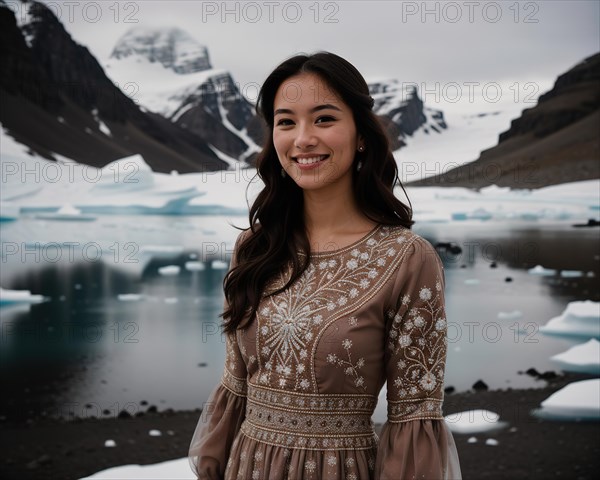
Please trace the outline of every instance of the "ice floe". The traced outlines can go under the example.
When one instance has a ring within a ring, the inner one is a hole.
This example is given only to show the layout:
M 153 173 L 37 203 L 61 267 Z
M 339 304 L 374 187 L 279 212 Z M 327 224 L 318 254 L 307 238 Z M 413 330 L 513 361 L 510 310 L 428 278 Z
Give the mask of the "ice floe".
M 19 206 L 13 203 L 9 202 L 4 202 L 0 201 L 0 222 L 17 220 L 19 217 L 19 210 L 20 212 Z
M 471 434 L 491 431 L 505 427 L 508 423 L 501 421 L 497 413 L 487 410 L 481 409 L 477 409 L 451 414 L 445 416 L 445 420 L 450 430 L 454 433 L 467 434 Z
M 118 300 L 123 301 L 138 301 L 142 300 L 144 296 L 141 294 L 135 294 L 131 293 L 133 294 L 118 294 Z
M 0 304 L 1 306 L 17 304 L 33 304 L 42 302 L 48 299 L 42 295 L 38 295 L 32 294 L 30 290 L 14 290 L 4 289 L 0 286 Z
M 180 267 L 176 265 L 167 265 L 169 266 L 160 267 L 158 270 L 159 274 L 163 276 L 174 276 L 179 274 L 180 272 Z
M 93 215 L 82 214 L 81 210 L 77 208 L 70 204 L 65 204 L 55 212 L 51 213 L 44 213 L 36 215 L 35 218 L 46 220 L 73 221 L 93 221 L 97 219 L 97 217 Z
M 560 276 L 566 278 L 578 278 L 584 276 L 584 272 L 575 270 L 563 270 L 560 272 Z
M 541 408 L 534 411 L 533 414 L 540 418 L 555 420 L 592 420 L 596 421 L 600 420 L 600 379 L 591 379 L 571 383 L 551 395 L 541 403 Z
M 558 364 L 561 369 L 569 371 L 588 373 L 600 375 L 600 343 L 594 338 L 585 343 L 576 345 L 561 353 L 554 355 L 550 359 Z
M 202 262 L 196 261 L 189 261 L 185 263 L 185 269 L 189 271 L 198 271 L 205 270 L 205 266 Z
M 187 457 L 150 465 L 127 465 L 110 468 L 79 480 L 125 480 L 129 479 L 160 480 L 170 480 L 174 479 L 181 480 L 193 480 L 196 478 L 191 469 Z
M 570 337 L 577 337 L 600 338 L 600 302 L 587 301 L 580 301 L 570 302 L 560 316 L 552 318 L 546 325 L 540 327 L 539 331 L 545 334 Z
M 543 276 L 552 276 L 556 275 L 557 271 L 553 269 L 549 269 L 539 265 L 536 266 L 528 270 L 528 273 L 532 275 Z
M 522 318 L 523 314 L 521 311 L 517 310 L 512 310 L 514 311 L 506 312 L 500 312 L 497 314 L 497 318 L 501 320 L 513 320 L 517 319 Z

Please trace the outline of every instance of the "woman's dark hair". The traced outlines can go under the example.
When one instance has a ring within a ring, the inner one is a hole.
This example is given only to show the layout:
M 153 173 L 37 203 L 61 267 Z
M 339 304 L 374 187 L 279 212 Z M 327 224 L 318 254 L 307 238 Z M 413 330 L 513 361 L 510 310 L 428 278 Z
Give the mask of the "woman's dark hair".
M 222 316 L 225 320 L 224 331 L 229 332 L 251 325 L 268 282 L 289 263 L 291 267 L 291 276 L 286 284 L 269 294 L 279 293 L 289 287 L 307 268 L 310 258 L 310 245 L 305 229 L 303 214 L 303 193 L 290 176 L 281 177 L 281 166 L 273 143 L 274 103 L 277 90 L 284 81 L 297 74 L 310 73 L 318 75 L 341 99 L 352 110 L 357 133 L 364 138 L 365 152 L 355 154 L 353 166 L 362 159 L 362 167 L 358 173 L 354 167 L 352 184 L 357 205 L 366 217 L 379 224 L 412 227 L 412 210 L 393 195 L 393 188 L 397 182 L 404 190 L 398 177 L 398 169 L 383 127 L 372 109 L 373 101 L 364 78 L 354 66 L 340 56 L 327 52 L 320 52 L 310 55 L 297 55 L 281 63 L 266 79 L 259 93 L 256 111 L 267 123 L 267 136 L 263 149 L 257 159 L 257 174 L 266 185 L 258 195 L 249 212 L 250 229 L 242 237 L 237 248 L 236 266 L 228 272 L 223 283 L 227 304 Z

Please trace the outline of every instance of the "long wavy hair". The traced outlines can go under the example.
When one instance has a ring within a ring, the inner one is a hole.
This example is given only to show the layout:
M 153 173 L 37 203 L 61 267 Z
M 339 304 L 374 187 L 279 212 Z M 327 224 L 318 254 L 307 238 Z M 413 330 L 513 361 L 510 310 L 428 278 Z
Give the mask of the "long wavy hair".
M 398 176 L 398 168 L 382 125 L 372 109 L 374 103 L 365 80 L 353 65 L 341 57 L 329 52 L 318 52 L 311 55 L 297 55 L 281 63 L 266 79 L 259 93 L 256 110 L 268 125 L 266 141 L 257 159 L 257 174 L 265 185 L 256 198 L 249 211 L 249 228 L 236 248 L 236 266 L 229 271 L 222 282 L 227 306 L 221 315 L 225 321 L 223 329 L 227 334 L 246 327 L 253 321 L 268 282 L 287 265 L 291 265 L 291 275 L 286 284 L 268 294 L 274 295 L 288 288 L 306 269 L 310 260 L 310 245 L 303 219 L 303 192 L 290 176 L 281 177 L 281 166 L 273 143 L 274 103 L 277 90 L 286 79 L 302 73 L 317 74 L 352 110 L 357 132 L 364 137 L 365 152 L 357 152 L 354 159 L 352 185 L 357 206 L 366 217 L 379 224 L 412 227 L 412 209 L 395 197 L 393 190 L 396 183 L 404 190 Z M 363 161 L 358 173 L 355 166 L 358 161 Z

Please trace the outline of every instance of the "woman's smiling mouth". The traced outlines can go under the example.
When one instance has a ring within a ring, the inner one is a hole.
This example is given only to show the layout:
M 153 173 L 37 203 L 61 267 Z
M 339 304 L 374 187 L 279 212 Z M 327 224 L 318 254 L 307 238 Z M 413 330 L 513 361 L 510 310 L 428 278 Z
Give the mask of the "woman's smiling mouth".
M 328 155 L 313 155 L 309 156 L 303 155 L 304 156 L 292 157 L 292 160 L 298 164 L 300 168 L 304 169 L 307 168 L 314 168 L 320 164 L 330 156 Z

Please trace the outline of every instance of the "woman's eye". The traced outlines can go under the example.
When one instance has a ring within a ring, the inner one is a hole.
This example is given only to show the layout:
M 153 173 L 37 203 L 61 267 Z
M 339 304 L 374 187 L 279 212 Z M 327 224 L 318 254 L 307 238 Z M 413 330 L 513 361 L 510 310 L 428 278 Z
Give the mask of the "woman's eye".
M 327 122 L 336 120 L 335 119 L 335 118 L 331 116 L 322 116 L 317 119 L 317 123 L 322 123 L 323 121 L 327 121 Z
M 292 124 L 293 122 L 289 119 L 281 119 L 277 122 L 277 126 L 287 126 Z

